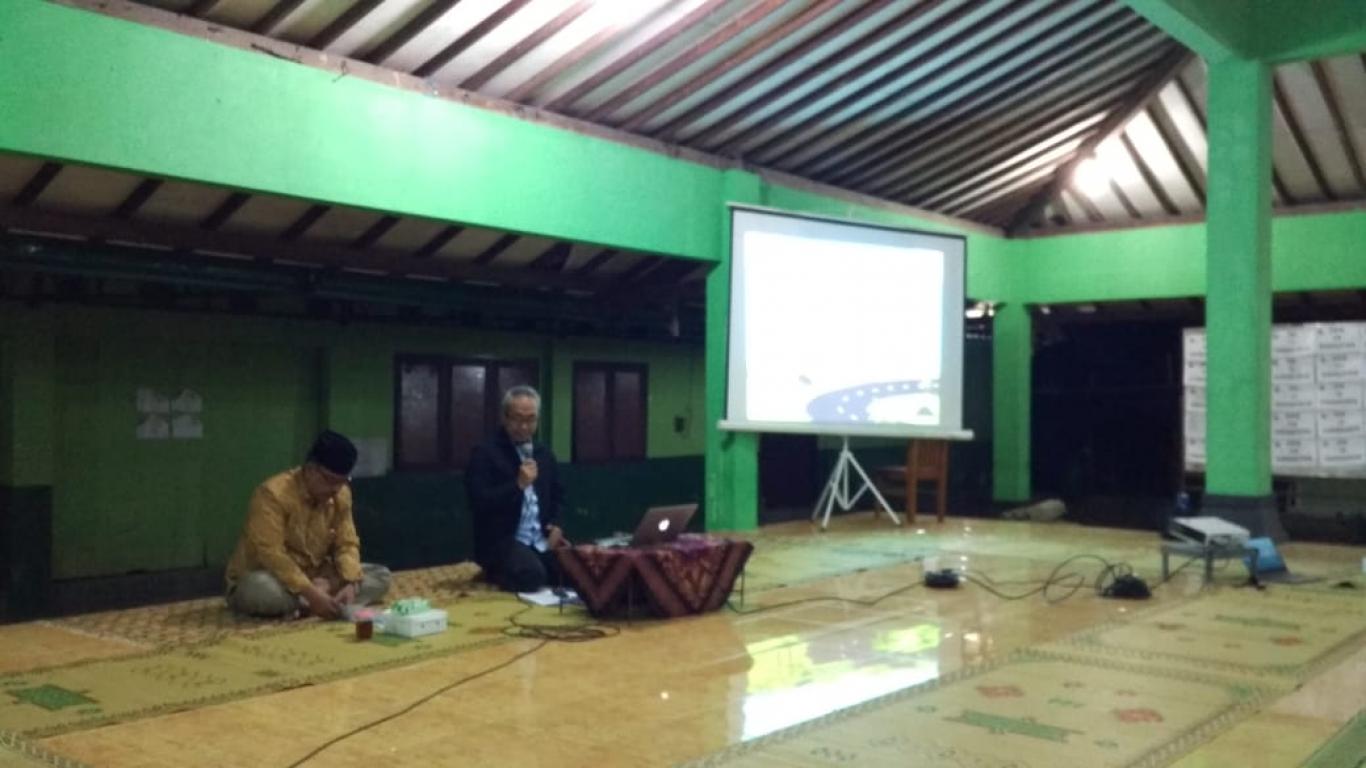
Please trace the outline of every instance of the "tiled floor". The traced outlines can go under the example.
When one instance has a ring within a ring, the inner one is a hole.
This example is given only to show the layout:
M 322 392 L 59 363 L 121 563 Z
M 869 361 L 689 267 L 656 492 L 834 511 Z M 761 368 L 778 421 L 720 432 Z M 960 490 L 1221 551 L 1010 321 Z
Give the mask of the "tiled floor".
M 1217 604 L 1219 594 L 1238 596 L 1242 618 L 1228 624 L 1235 632 L 1278 620 L 1274 601 L 1246 600 L 1237 565 L 1217 573 L 1213 589 L 1202 586 L 1198 568 L 1187 568 L 1144 604 L 1101 600 L 1088 585 L 1068 599 L 1050 603 L 1042 594 L 1006 600 L 971 584 L 954 591 L 902 590 L 921 581 L 921 554 L 993 579 L 1003 593 L 1024 594 L 1030 585 L 999 583 L 1044 578 L 1067 556 L 1084 552 L 1127 561 L 1152 582 L 1158 579 L 1157 539 L 1153 534 L 1072 526 L 958 519 L 901 529 L 863 515 L 834 521 L 825 535 L 793 522 L 756 535 L 756 576 L 743 608 L 691 619 L 626 624 L 614 638 L 574 644 L 516 640 L 377 673 L 49 738 L 41 746 L 96 766 L 291 766 L 326 744 L 304 766 L 653 766 L 709 759 L 713 764 L 762 766 L 877 765 L 1057 768 L 1062 765 L 1158 765 L 1295 767 L 1366 705 L 1366 649 L 1359 634 L 1323 653 L 1299 680 L 1294 671 L 1241 678 L 1214 670 L 1153 671 L 1146 659 L 1105 660 L 1106 648 L 1077 642 L 1086 631 L 1165 606 Z M 1344 616 L 1366 615 L 1360 548 L 1294 544 L 1283 549 L 1291 568 L 1328 577 L 1318 588 L 1342 603 Z M 120 653 L 128 642 L 93 637 L 50 625 L 0 627 L 0 664 L 22 665 L 11 649 L 45 659 Z M 1052 707 L 1101 707 L 1096 716 L 1029 709 L 1029 686 L 1097 689 L 1068 696 L 1049 694 Z M 1103 680 L 1113 694 L 1135 697 L 1121 711 L 1100 702 Z M 857 567 L 859 551 L 868 552 L 869 569 L 835 576 L 841 565 Z M 1086 748 L 1059 762 L 1060 738 Z M 1093 579 L 1100 565 L 1079 560 L 1075 570 Z M 1225 689 L 1241 704 L 1226 707 L 1215 699 Z M 1030 656 L 1030 667 L 1011 678 L 1019 659 Z M 791 729 L 819 717 L 830 725 Z M 1330 586 L 1351 578 L 1360 591 Z M 823 547 L 841 562 L 812 555 Z M 781 555 L 764 560 L 765 544 Z M 870 605 L 830 599 L 876 600 Z

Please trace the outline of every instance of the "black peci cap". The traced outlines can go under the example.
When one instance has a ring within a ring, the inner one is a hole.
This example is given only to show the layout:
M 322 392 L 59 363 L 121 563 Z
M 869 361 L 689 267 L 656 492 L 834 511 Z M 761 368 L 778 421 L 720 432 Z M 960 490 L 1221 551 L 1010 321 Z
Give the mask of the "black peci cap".
M 308 453 L 307 460 L 316 463 L 335 474 L 349 476 L 357 461 L 357 450 L 354 444 L 346 437 L 336 432 L 329 430 L 319 434 Z

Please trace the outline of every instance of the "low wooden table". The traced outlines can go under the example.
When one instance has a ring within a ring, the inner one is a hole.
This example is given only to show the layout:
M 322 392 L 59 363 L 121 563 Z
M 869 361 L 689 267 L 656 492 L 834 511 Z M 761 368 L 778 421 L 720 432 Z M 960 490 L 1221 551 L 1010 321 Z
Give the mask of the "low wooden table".
M 753 550 L 751 542 L 685 534 L 669 544 L 645 547 L 603 547 L 591 544 L 577 545 L 556 550 L 559 565 L 568 586 L 573 587 L 593 616 L 632 614 L 641 601 L 657 616 L 674 617 L 711 611 L 724 605 Z

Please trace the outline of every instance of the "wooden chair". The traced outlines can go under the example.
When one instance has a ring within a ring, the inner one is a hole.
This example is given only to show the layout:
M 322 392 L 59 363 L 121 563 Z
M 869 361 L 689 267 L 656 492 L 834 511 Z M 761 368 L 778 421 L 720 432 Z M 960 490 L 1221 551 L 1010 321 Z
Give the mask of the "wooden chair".
M 910 441 L 907 451 L 905 474 L 905 483 L 906 505 L 908 522 L 915 523 L 917 515 L 918 499 L 917 488 L 920 481 L 935 481 L 936 520 L 942 523 L 945 517 L 947 494 L 948 460 L 948 441 L 940 440 L 914 439 Z

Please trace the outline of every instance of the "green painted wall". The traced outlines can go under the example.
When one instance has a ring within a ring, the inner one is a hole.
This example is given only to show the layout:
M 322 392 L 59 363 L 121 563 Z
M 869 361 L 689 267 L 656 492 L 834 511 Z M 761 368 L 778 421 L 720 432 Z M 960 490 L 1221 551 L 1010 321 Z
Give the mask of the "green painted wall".
M 50 319 L 40 314 L 6 321 L 0 340 L 0 486 L 47 486 L 52 483 L 54 471 L 52 425 L 57 413 L 52 382 L 55 354 Z
M 720 221 L 709 212 L 720 194 L 721 171 L 702 165 L 363 80 L 39 0 L 8 0 L 0 5 L 0 95 L 6 117 L 0 121 L 0 149 L 306 199 L 715 261 Z
M 644 363 L 650 372 L 648 462 L 572 469 L 571 511 L 577 531 L 593 534 L 615 530 L 650 503 L 701 497 L 701 350 L 695 347 L 544 338 L 432 328 L 313 322 L 70 307 L 33 308 L 0 303 L 0 389 L 6 396 L 0 443 L 6 456 L 4 486 L 52 487 L 53 578 L 64 578 L 223 564 L 236 540 L 250 490 L 266 476 L 297 463 L 317 430 L 327 425 L 359 438 L 393 439 L 393 357 L 399 353 L 538 358 L 553 383 L 549 402 L 569 403 L 570 369 L 577 358 Z M 450 561 L 469 552 L 463 487 L 457 473 L 393 473 L 386 477 L 356 481 L 357 517 L 378 552 L 408 566 Z M 134 392 L 143 385 L 170 393 L 189 387 L 204 396 L 203 440 L 136 440 Z M 560 456 L 570 456 L 569 407 L 553 410 L 552 442 Z M 688 420 L 682 434 L 672 429 L 675 415 Z
M 552 446 L 558 456 L 567 461 L 572 454 L 572 437 L 573 367 L 575 362 L 615 362 L 646 363 L 648 404 L 646 432 L 647 455 L 652 458 L 699 456 L 703 451 L 703 351 L 698 347 L 680 344 L 675 346 L 577 338 L 558 340 L 552 345 L 553 377 L 547 400 L 552 407 L 549 423 L 553 435 Z M 675 429 L 674 418 L 684 419 L 682 432 Z

